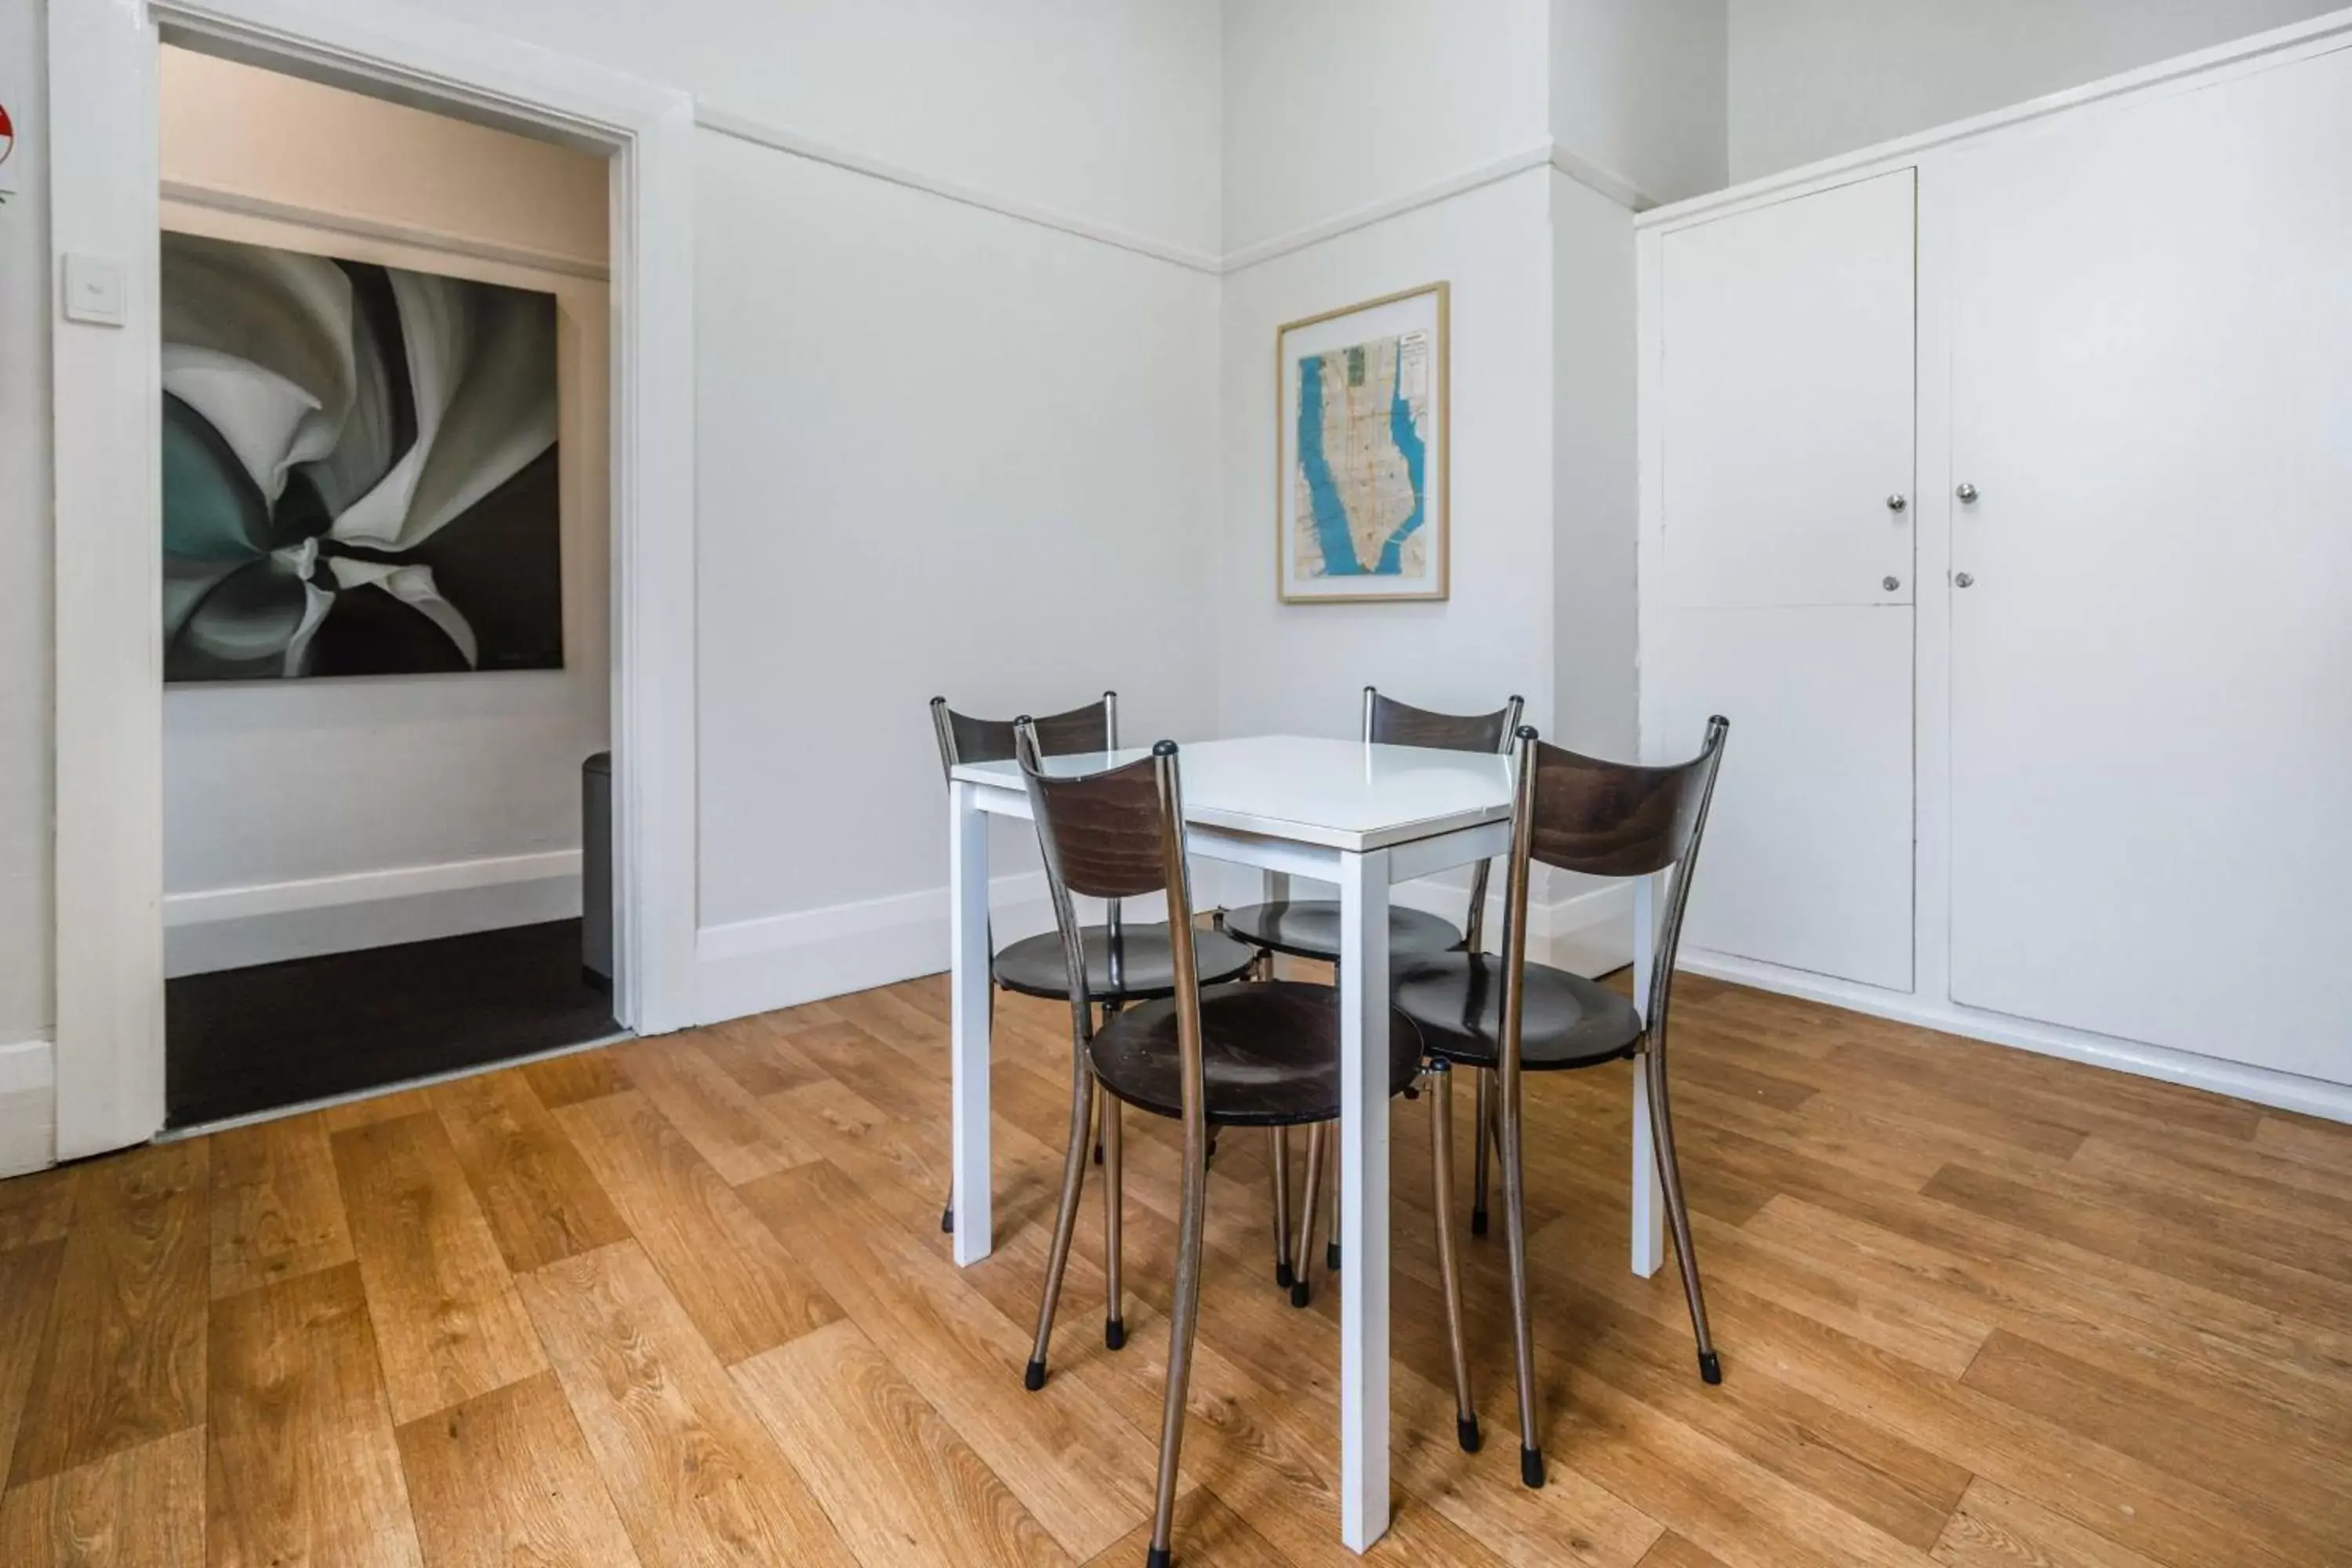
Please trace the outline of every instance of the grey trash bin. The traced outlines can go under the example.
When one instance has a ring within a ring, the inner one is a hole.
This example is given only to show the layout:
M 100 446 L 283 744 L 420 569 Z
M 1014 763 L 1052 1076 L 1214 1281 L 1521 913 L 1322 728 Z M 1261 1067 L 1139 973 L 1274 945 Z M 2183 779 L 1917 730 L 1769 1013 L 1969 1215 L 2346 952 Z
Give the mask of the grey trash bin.
M 583 916 L 583 979 L 593 988 L 609 993 L 613 984 L 614 910 L 612 864 L 611 752 L 604 752 L 590 756 L 583 764 L 583 848 L 582 868 Z

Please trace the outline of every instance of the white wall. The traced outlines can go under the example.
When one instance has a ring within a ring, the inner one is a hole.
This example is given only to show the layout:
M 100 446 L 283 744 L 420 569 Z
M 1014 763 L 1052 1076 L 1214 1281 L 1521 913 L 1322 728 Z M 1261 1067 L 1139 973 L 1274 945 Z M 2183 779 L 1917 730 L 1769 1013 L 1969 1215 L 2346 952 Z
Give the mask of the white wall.
M 1223 307 L 1224 500 L 1218 555 L 1218 718 L 1222 731 L 1353 737 L 1360 724 L 1360 688 L 1373 683 L 1416 705 L 1459 711 L 1490 710 L 1514 691 L 1528 699 L 1529 721 L 1548 727 L 1552 710 L 1552 288 L 1547 171 L 1538 168 L 1227 276 Z M 1278 602 L 1274 577 L 1276 443 L 1274 358 L 1277 328 L 1286 321 L 1442 279 L 1451 283 L 1450 600 L 1437 603 L 1288 605 Z
M 45 89 L 38 63 L 47 58 L 42 7 L 29 0 L 0 0 L 0 94 L 16 125 L 18 193 L 0 207 L 0 1048 L 43 1034 L 53 1017 L 51 668 L 53 656 L 47 255 Z
M 427 8 L 693 93 L 708 108 L 752 118 L 942 180 L 992 193 L 1199 252 L 1216 251 L 1220 16 L 1216 0 L 418 0 Z
M 1226 0 L 1223 10 L 1223 247 L 1234 252 L 1454 178 L 1543 143 L 1549 138 L 1545 0 Z
M 2341 0 L 1729 0 L 1729 176 L 1743 181 L 1861 148 L 2337 9 Z
M 899 894 L 937 897 L 947 882 L 944 795 L 925 703 L 937 693 L 969 711 L 1003 716 L 1074 706 L 1117 688 L 1128 737 L 1198 739 L 1215 724 L 1204 598 L 1217 501 L 1215 278 L 716 134 L 703 135 L 698 201 L 701 917 L 730 954 L 835 937 Z
M 607 288 L 602 279 L 486 258 L 476 251 L 545 254 L 570 268 L 601 269 L 605 248 L 605 165 L 587 155 L 256 69 L 166 47 L 162 68 L 162 170 L 169 189 L 204 197 L 166 202 L 165 227 L 551 291 L 558 300 L 565 668 L 465 676 L 175 685 L 164 691 L 166 961 L 173 974 L 562 916 L 578 910 L 579 762 L 607 743 Z M 215 198 L 320 218 L 265 217 L 215 205 Z M 377 238 L 385 232 L 444 237 L 462 249 Z
M 1550 23 L 1550 109 L 1552 139 L 1564 150 L 1629 183 L 1653 203 L 1665 203 L 1720 188 L 1726 184 L 1727 0 L 1553 0 Z

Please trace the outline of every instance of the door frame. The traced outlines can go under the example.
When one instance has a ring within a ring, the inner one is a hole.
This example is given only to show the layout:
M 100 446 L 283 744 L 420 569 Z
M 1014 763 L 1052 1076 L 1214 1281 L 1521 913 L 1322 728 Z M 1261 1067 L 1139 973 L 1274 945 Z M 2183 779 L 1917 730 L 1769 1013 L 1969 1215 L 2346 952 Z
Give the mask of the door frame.
M 666 1032 L 691 1022 L 697 894 L 694 584 L 693 106 L 690 95 L 383 0 L 48 0 L 51 260 L 60 293 L 52 324 L 56 782 L 56 1141 L 60 1160 L 146 1141 L 164 1124 L 161 571 L 158 100 L 158 43 L 176 44 L 580 148 L 609 158 L 612 332 L 611 507 L 616 1019 L 640 1034 Z M 121 325 L 67 320 L 68 257 L 119 268 Z

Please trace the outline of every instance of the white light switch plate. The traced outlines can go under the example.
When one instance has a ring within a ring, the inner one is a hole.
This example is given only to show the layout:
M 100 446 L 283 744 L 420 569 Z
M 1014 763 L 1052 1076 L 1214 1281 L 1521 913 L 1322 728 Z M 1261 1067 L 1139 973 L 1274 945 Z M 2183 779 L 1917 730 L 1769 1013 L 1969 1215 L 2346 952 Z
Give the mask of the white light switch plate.
M 126 320 L 126 281 L 123 267 L 119 261 L 94 256 L 69 254 L 64 258 L 64 311 L 68 320 L 91 324 L 121 327 Z

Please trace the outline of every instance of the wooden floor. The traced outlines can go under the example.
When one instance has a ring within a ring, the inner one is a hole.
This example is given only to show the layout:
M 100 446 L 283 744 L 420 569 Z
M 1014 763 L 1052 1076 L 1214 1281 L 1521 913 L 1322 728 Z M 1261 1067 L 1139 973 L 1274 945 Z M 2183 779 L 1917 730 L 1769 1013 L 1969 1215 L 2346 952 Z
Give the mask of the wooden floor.
M 1013 997 L 1000 1009 L 997 1255 L 959 1273 L 936 1223 L 946 1143 L 944 984 L 935 978 L 701 1032 L 555 1060 L 0 1184 L 0 1563 L 155 1564 L 1141 1563 L 1152 1478 L 1174 1201 L 1172 1128 L 1131 1115 L 1128 1349 L 1102 1348 L 1099 1227 L 1091 1205 L 1045 1392 L 1020 1387 L 1067 1100 L 1064 1015 Z M 1465 1244 L 1484 1453 L 1455 1448 L 1427 1205 L 1427 1101 L 1397 1103 L 1395 1524 L 1374 1561 L 1424 1564 L 2252 1565 L 2352 1563 L 2352 1130 L 1694 980 L 1678 1005 L 1677 1109 L 1726 1382 L 1701 1384 L 1673 1274 L 1643 1282 L 1625 1270 L 1626 1069 L 1536 1080 L 1531 1215 L 1549 1486 L 1518 1487 L 1499 1239 Z M 1337 1564 L 1335 1294 L 1297 1312 L 1270 1280 L 1262 1138 L 1229 1133 L 1213 1171 L 1211 1245 L 1177 1547 L 1185 1564 Z

